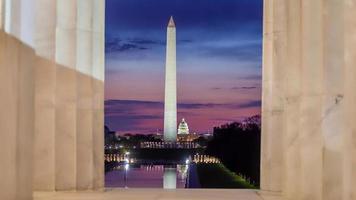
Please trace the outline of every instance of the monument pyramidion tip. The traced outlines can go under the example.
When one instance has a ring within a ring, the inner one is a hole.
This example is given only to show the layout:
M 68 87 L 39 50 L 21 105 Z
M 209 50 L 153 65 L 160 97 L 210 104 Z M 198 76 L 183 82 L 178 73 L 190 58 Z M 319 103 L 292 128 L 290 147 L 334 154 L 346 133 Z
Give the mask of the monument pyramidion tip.
M 173 17 L 174 16 L 171 16 L 168 24 L 168 27 L 175 27 L 175 23 Z

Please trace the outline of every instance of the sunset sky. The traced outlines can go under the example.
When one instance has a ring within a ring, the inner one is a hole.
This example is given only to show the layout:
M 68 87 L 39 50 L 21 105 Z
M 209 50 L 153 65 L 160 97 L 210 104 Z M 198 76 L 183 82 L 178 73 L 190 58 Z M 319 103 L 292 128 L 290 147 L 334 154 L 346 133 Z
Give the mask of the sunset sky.
M 262 0 L 106 0 L 106 34 L 105 123 L 110 129 L 123 133 L 152 133 L 163 129 L 163 116 L 165 52 L 166 27 L 170 16 L 173 15 L 177 30 L 177 52 L 178 122 L 183 116 L 188 123 L 191 131 L 202 133 L 211 132 L 213 127 L 229 122 L 238 121 L 249 116 L 260 114 L 261 100 L 261 70 L 262 48 Z

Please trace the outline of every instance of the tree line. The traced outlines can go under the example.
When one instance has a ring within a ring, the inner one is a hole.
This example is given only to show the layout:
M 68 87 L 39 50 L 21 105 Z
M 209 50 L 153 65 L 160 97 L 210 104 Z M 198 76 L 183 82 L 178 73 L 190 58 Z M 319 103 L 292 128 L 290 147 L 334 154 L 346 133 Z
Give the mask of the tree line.
M 223 125 L 219 127 L 215 127 L 213 137 L 208 143 L 206 151 L 207 154 L 219 158 L 224 165 L 229 169 L 234 172 L 242 175 L 248 178 L 254 185 L 259 186 L 260 180 L 260 160 L 261 138 L 261 118 L 258 114 L 257 116 L 250 117 L 245 120 L 241 122 L 235 122 Z

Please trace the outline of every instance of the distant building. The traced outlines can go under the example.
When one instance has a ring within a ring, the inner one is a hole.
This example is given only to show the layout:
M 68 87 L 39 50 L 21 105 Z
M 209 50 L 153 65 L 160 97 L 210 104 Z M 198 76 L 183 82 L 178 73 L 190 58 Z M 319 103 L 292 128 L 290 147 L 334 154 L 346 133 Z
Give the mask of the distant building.
M 115 136 L 118 140 L 120 138 L 120 134 L 117 130 L 117 132 L 115 132 Z
M 178 127 L 178 135 L 182 135 L 182 134 L 184 135 L 189 134 L 189 129 L 188 125 L 185 120 L 184 118 L 183 118 Z
M 186 122 L 184 118 L 183 118 L 178 127 L 177 141 L 178 140 L 180 142 L 191 142 L 198 138 L 199 136 L 195 133 L 191 134 L 189 131 L 188 123 Z
M 177 147 L 181 145 L 186 146 L 182 144 L 185 143 L 190 143 L 194 141 L 196 139 L 200 137 L 201 136 L 195 133 L 190 133 L 188 123 L 185 121 L 184 117 L 179 124 L 178 127 L 176 134 L 177 136 L 177 140 L 175 141 L 165 141 L 164 144 L 166 143 L 170 145 L 172 144 L 170 143 L 178 142 L 176 145 Z M 156 139 L 164 140 L 164 134 L 160 133 L 157 129 L 157 133 L 152 136 Z M 148 146 L 152 146 L 153 145 L 149 145 L 147 146 L 148 143 L 144 143 L 143 146 L 148 148 Z M 189 149 L 190 147 L 191 146 L 195 146 L 195 144 L 189 144 Z M 160 146 L 160 148 L 165 148 L 166 145 L 161 146 L 163 147 Z
M 212 133 L 204 133 L 206 134 L 202 134 L 202 138 L 203 137 L 206 139 L 210 139 L 214 136 L 213 135 Z
M 157 133 L 153 135 L 154 138 L 159 140 L 163 140 L 163 134 L 162 134 L 157 131 Z

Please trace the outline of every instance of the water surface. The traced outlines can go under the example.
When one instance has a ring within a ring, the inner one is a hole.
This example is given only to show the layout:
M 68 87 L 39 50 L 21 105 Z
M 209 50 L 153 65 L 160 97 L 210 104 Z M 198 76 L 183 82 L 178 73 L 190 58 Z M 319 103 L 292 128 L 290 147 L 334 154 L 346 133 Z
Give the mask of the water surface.
M 105 183 L 106 187 L 134 188 L 185 188 L 187 179 L 188 165 L 169 165 L 171 166 L 164 165 L 139 165 L 125 164 L 121 164 L 112 171 L 105 173 Z

